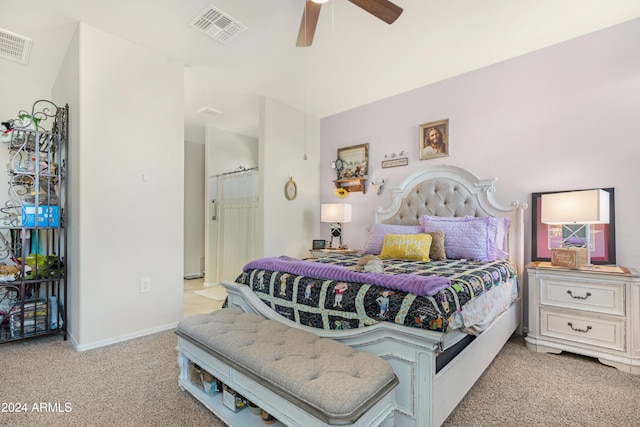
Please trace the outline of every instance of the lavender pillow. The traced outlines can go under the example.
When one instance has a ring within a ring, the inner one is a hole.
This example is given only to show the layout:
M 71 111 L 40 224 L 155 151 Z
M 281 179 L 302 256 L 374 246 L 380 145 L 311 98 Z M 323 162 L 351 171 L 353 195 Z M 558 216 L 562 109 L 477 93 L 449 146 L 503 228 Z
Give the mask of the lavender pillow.
M 510 225 L 511 219 L 502 217 L 504 218 L 497 218 L 497 223 L 496 244 L 505 255 L 498 257 L 504 259 L 508 258 L 508 236 Z
M 372 254 L 379 255 L 382 249 L 385 235 L 390 234 L 401 234 L 405 235 L 412 234 L 418 234 L 423 232 L 423 227 L 420 225 L 405 225 L 383 224 L 375 223 L 370 226 L 368 238 L 363 251 L 364 254 Z
M 509 255 L 503 250 L 504 242 L 506 235 L 502 234 L 502 241 L 498 242 L 500 220 L 493 217 L 474 217 L 470 216 L 460 217 L 437 217 L 425 215 L 420 218 L 420 223 L 424 228 L 425 232 L 444 230 L 445 250 L 448 259 L 468 259 L 486 262 L 505 258 Z M 500 228 L 504 233 L 504 226 Z

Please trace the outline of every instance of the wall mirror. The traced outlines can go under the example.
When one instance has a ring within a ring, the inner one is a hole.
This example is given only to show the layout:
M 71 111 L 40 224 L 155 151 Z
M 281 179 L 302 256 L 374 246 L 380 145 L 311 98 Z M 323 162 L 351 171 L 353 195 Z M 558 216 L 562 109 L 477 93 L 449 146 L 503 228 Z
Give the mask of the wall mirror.
M 541 223 L 542 201 L 542 194 L 560 193 L 565 191 L 547 192 L 532 193 L 532 234 L 531 261 L 550 261 L 552 249 L 562 247 L 564 241 L 573 237 L 584 240 L 585 228 L 580 225 L 568 224 L 564 225 L 546 224 Z M 610 264 L 616 264 L 615 221 L 615 205 L 614 188 L 601 188 L 609 193 L 610 224 L 596 224 L 589 227 L 591 235 L 590 241 L 591 263 L 603 265 Z M 579 191 L 577 190 L 565 190 L 569 191 Z

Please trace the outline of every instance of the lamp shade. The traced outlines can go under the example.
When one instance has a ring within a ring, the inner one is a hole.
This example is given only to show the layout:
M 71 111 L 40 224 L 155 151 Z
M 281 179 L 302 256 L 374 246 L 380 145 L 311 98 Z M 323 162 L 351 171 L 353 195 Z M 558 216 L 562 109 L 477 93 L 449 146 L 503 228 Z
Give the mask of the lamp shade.
M 338 223 L 344 223 L 351 222 L 351 217 L 352 207 L 350 204 L 340 203 L 335 204 L 321 204 L 321 222 Z
M 541 198 L 542 203 L 541 222 L 547 224 L 609 224 L 609 193 L 603 190 L 584 190 L 558 193 L 543 194 Z

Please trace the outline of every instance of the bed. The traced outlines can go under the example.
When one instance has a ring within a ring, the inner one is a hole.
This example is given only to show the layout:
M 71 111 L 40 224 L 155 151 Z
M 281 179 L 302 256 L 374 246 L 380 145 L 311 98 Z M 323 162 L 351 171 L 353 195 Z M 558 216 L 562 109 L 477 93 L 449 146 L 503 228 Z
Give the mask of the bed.
M 511 335 L 519 329 L 522 317 L 523 231 L 523 213 L 528 205 L 514 201 L 504 206 L 494 198 L 496 178 L 482 180 L 469 171 L 453 166 L 436 166 L 414 172 L 392 191 L 392 202 L 389 207 L 377 209 L 365 250 L 375 253 L 380 243 L 384 252 L 390 248 L 385 241 L 392 234 L 412 240 L 415 233 L 422 239 L 424 230 L 431 231 L 429 242 L 435 244 L 437 234 L 444 230 L 444 247 L 447 259 L 423 261 L 414 259 L 408 260 L 391 252 L 392 258 L 382 258 L 385 274 L 358 266 L 359 256 L 337 256 L 304 261 L 281 257 L 258 260 L 247 265 L 235 283 L 224 283 L 228 294 L 227 304 L 347 344 L 360 351 L 370 352 L 389 361 L 400 381 L 395 393 L 396 408 L 388 424 L 398 426 L 438 426 L 444 421 L 488 366 Z M 462 238 L 469 230 L 480 233 L 480 241 L 491 235 L 488 251 L 492 253 L 487 260 L 474 253 L 467 258 L 468 248 Z M 388 269 L 398 273 L 391 284 Z M 478 318 L 478 313 L 492 313 L 490 318 Z M 467 312 L 475 313 L 468 319 L 462 317 Z M 313 277 L 306 268 L 311 268 L 318 276 Z M 497 304 L 486 302 L 495 298 L 500 300 Z M 408 272 L 419 265 L 418 273 Z M 417 227 L 423 232 L 411 231 Z

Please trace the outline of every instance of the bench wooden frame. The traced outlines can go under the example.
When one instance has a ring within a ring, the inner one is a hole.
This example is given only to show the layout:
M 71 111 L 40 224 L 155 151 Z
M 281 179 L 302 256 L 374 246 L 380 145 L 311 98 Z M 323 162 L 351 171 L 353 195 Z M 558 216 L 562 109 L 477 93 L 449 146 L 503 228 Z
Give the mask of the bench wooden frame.
M 279 425 L 313 427 L 345 426 L 366 426 L 391 425 L 390 416 L 395 408 L 393 390 L 399 382 L 393 373 L 387 382 L 374 386 L 378 382 L 370 383 L 371 392 L 350 413 L 341 415 L 328 413 L 320 409 L 319 402 L 312 403 L 304 400 L 290 390 L 281 382 L 277 384 L 254 372 L 241 362 L 234 360 L 233 353 L 229 354 L 216 348 L 218 341 L 224 349 L 224 340 L 215 340 L 216 333 L 214 328 L 208 336 L 214 339 L 203 341 L 190 335 L 188 324 L 183 328 L 179 326 L 176 332 L 178 336 L 178 364 L 180 371 L 178 382 L 181 388 L 189 392 L 224 422 L 233 426 L 262 425 L 262 420 L 247 410 L 232 411 L 223 404 L 222 393 L 208 393 L 191 381 L 189 373 L 189 360 L 212 375 L 218 380 L 237 392 L 279 420 Z M 339 364 L 344 359 L 344 355 L 330 352 L 323 355 L 323 363 Z M 307 362 L 298 360 L 297 368 L 308 365 L 309 372 L 320 365 L 316 364 L 314 359 L 310 358 Z M 267 347 L 262 348 L 260 343 L 254 344 L 260 347 L 255 350 L 270 350 L 271 342 L 264 341 Z M 240 359 L 246 362 L 254 359 L 246 353 Z M 245 332 L 245 324 L 240 324 L 239 333 Z M 192 317 L 196 324 L 201 325 L 196 317 Z

